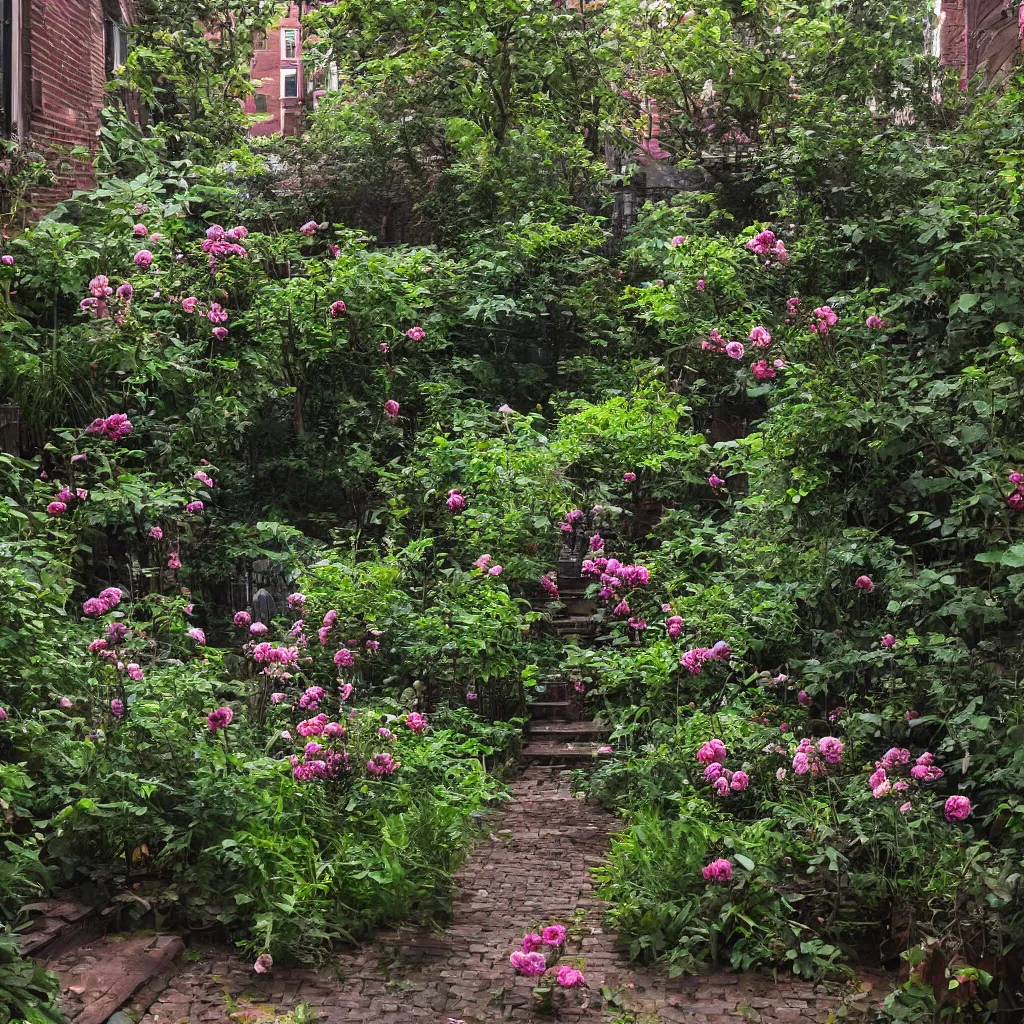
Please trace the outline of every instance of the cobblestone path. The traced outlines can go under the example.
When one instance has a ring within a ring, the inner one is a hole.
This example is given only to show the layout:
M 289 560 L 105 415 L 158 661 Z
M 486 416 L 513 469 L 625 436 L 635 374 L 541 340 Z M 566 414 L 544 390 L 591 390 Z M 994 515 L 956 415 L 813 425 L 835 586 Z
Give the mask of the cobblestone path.
M 820 986 L 723 972 L 669 981 L 658 971 L 632 968 L 616 947 L 615 936 L 602 930 L 602 907 L 594 895 L 589 870 L 605 855 L 616 818 L 573 797 L 557 772 L 535 766 L 512 785 L 513 799 L 492 817 L 490 829 L 459 872 L 452 925 L 444 934 L 398 932 L 379 935 L 375 943 L 339 956 L 323 970 L 274 970 L 266 976 L 255 976 L 250 965 L 212 953 L 189 965 L 166 984 L 142 1024 L 178 1024 L 229 1020 L 258 1020 L 272 1008 L 282 1013 L 303 1002 L 318 1009 L 326 1023 L 409 1024 L 416 1022 L 491 1024 L 502 1021 L 550 1021 L 531 1008 L 531 979 L 516 977 L 507 959 L 528 927 L 557 921 L 570 927 L 576 939 L 567 944 L 566 959 L 582 957 L 589 988 L 556 994 L 560 1019 L 576 1022 L 715 1024 L 794 1022 L 826 1024 L 837 1001 Z M 617 1005 L 603 1009 L 602 987 L 610 988 Z

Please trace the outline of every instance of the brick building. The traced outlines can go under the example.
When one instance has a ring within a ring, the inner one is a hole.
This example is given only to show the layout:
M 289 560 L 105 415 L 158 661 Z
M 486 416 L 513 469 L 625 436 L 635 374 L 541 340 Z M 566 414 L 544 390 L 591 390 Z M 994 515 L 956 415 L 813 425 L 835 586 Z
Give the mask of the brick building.
M 264 37 L 256 40 L 256 47 L 251 66 L 251 77 L 256 92 L 245 104 L 246 112 L 262 118 L 250 126 L 250 135 L 263 136 L 279 133 L 293 136 L 300 131 L 303 108 L 315 105 L 324 92 L 338 87 L 338 72 L 336 66 L 311 72 L 302 62 L 302 15 L 311 5 L 310 0 L 289 3 L 288 11 Z
M 990 78 L 1008 70 L 1021 51 L 1023 7 L 1019 16 L 1015 11 L 1013 0 L 935 0 L 939 23 L 937 51 L 943 64 L 964 69 L 965 77 L 971 77 L 983 68 Z
M 278 133 L 293 135 L 298 134 L 306 86 L 301 58 L 301 11 L 298 3 L 291 3 L 285 16 L 262 38 L 257 40 L 251 68 L 251 77 L 255 85 L 255 94 L 246 101 L 246 113 L 266 116 L 250 127 L 250 133 L 256 137 Z
M 39 205 L 50 205 L 69 194 L 73 188 L 87 186 L 91 181 L 89 164 L 69 156 L 74 147 L 95 145 L 101 109 L 110 101 L 105 90 L 107 79 L 126 54 L 129 0 L 0 0 L 0 133 L 46 155 L 59 180 L 55 187 L 36 194 Z

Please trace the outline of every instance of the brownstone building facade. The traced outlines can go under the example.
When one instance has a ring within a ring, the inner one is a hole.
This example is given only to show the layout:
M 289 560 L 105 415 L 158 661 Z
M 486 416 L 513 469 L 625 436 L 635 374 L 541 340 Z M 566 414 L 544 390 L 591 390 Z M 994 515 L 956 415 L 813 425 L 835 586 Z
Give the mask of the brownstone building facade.
M 58 179 L 56 186 L 37 195 L 40 205 L 49 205 L 70 193 L 73 188 L 88 186 L 91 179 L 88 163 L 69 156 L 74 147 L 95 148 L 100 112 L 109 101 L 105 88 L 108 78 L 127 53 L 128 0 L 0 0 L 0 74 L 0 133 L 46 155 Z
M 305 74 L 302 59 L 301 9 L 299 3 L 290 3 L 284 15 L 262 38 L 257 40 L 251 66 L 254 94 L 246 102 L 246 112 L 260 118 L 250 126 L 250 134 L 256 136 L 276 134 L 296 135 L 299 130 L 306 91 Z

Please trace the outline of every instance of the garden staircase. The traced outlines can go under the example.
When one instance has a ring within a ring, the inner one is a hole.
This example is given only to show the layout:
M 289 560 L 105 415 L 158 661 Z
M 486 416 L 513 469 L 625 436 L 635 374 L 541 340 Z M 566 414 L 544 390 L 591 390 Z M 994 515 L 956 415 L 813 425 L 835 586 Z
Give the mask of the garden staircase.
M 572 684 L 561 676 L 543 678 L 538 685 L 541 697 L 530 705 L 531 717 L 528 727 L 527 742 L 523 749 L 522 758 L 527 765 L 540 765 L 563 768 L 587 766 L 593 762 L 596 752 L 606 741 L 611 728 L 578 718 L 576 702 L 572 698 Z
M 559 674 L 540 679 L 535 691 L 536 699 L 529 704 L 531 717 L 522 758 L 527 765 L 541 765 L 553 768 L 584 767 L 593 763 L 598 749 L 606 742 L 611 729 L 580 718 L 580 702 L 570 681 Z M 561 638 L 577 638 L 578 642 L 583 642 L 598 633 L 593 617 L 598 601 L 586 597 L 587 582 L 579 577 L 567 577 L 560 572 L 557 580 L 560 594 L 556 612 L 545 620 L 548 628 Z M 535 609 L 549 614 L 551 606 L 549 601 L 535 603 Z
M 586 597 L 587 582 L 581 579 L 566 579 L 560 577 L 558 581 L 561 607 L 557 614 L 550 619 L 550 627 L 560 637 L 590 638 L 598 631 L 592 617 L 597 608 L 596 599 Z

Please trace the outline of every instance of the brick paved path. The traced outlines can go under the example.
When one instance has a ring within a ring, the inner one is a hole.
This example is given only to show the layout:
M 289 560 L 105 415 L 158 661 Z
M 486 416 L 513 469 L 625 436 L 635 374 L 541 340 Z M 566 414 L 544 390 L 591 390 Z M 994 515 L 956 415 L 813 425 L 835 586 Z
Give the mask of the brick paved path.
M 548 1021 L 531 1010 L 531 979 L 515 977 L 507 958 L 527 928 L 556 921 L 566 924 L 577 938 L 567 944 L 566 959 L 582 958 L 589 988 L 556 994 L 561 1019 L 577 1022 L 716 1024 L 799 1022 L 825 1024 L 838 1001 L 818 986 L 789 981 L 779 985 L 764 977 L 717 972 L 698 978 L 667 980 L 658 971 L 633 970 L 617 949 L 614 935 L 601 930 L 602 905 L 594 898 L 589 869 L 604 856 L 616 818 L 573 797 L 557 772 L 534 766 L 512 785 L 513 799 L 491 821 L 491 829 L 459 873 L 452 925 L 445 934 L 389 933 L 378 936 L 377 943 L 340 956 L 324 970 L 275 970 L 265 977 L 256 976 L 249 965 L 210 954 L 172 979 L 143 1019 L 143 1024 L 226 1021 L 226 994 L 235 1010 L 239 1005 L 284 1012 L 302 1001 L 319 1009 L 326 1023 L 410 1024 L 421 1021 L 445 1024 L 450 1017 L 471 1024 L 494 1024 L 501 1021 Z M 619 1002 L 618 1008 L 602 1009 L 601 986 L 607 986 Z

